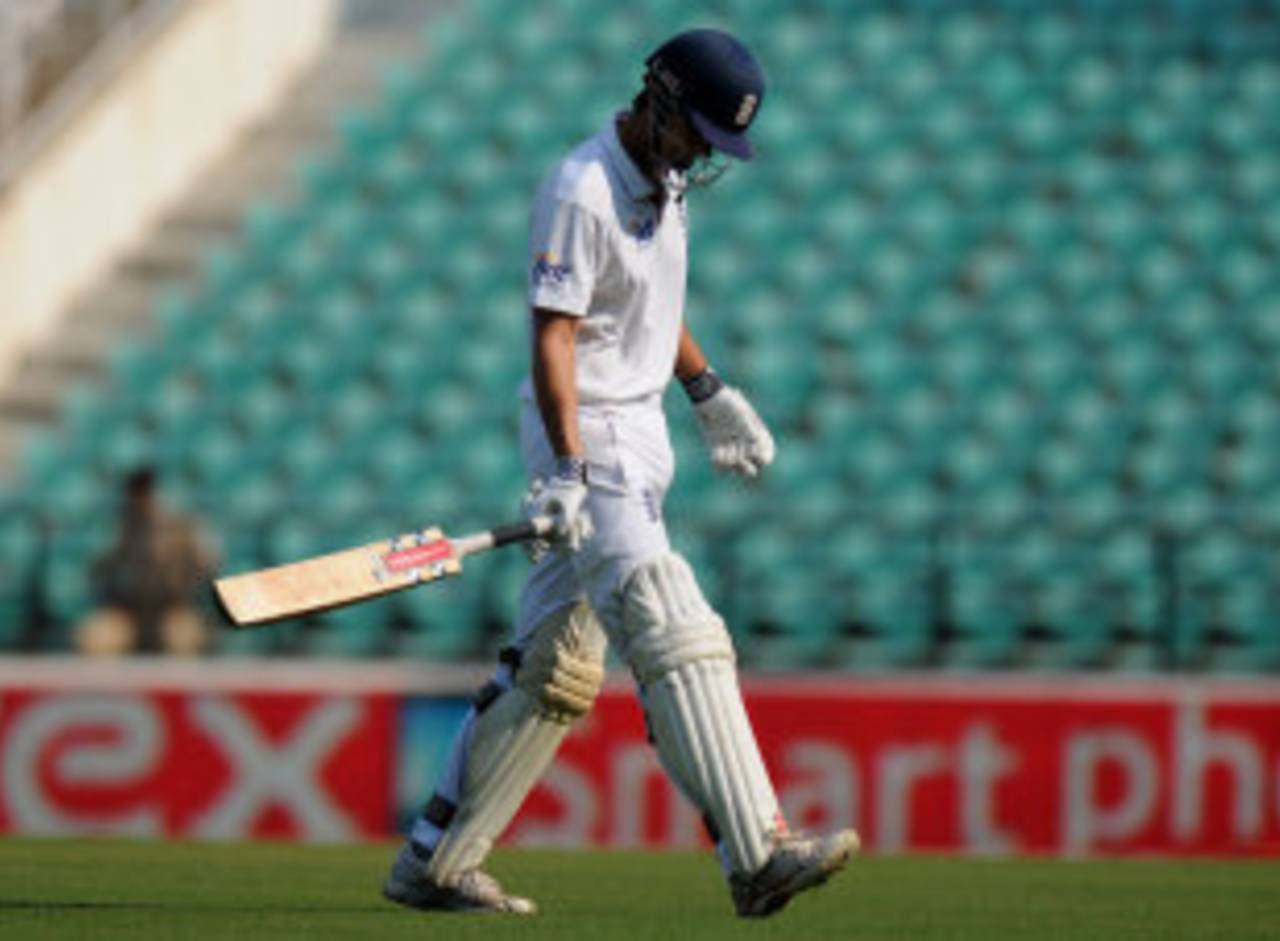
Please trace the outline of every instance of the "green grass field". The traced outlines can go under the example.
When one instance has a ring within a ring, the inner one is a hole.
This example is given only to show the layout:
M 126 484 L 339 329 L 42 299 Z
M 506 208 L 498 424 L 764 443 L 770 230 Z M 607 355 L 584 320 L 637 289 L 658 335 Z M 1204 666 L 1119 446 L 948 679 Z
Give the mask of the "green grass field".
M 707 855 L 501 851 L 490 868 L 513 890 L 537 898 L 543 912 L 534 918 L 423 915 L 384 903 L 377 892 L 392 846 L 308 847 L 279 844 L 235 845 L 0 840 L 0 938 L 127 938 L 140 941 L 156 938 L 342 938 L 627 939 L 743 938 L 798 939 L 1038 939 L 1280 939 L 1280 866 L 1275 863 L 990 861 L 944 858 L 869 858 L 858 860 L 841 877 L 766 922 L 744 922 L 733 917 L 717 871 Z

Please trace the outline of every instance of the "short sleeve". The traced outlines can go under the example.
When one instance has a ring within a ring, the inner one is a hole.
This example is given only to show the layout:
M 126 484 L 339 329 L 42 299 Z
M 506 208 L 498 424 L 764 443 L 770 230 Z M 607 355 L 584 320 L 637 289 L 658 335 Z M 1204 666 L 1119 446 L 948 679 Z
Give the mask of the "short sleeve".
M 530 247 L 529 298 L 530 305 L 583 316 L 587 314 L 596 278 L 596 260 L 599 249 L 599 222 L 591 212 L 575 202 L 555 200 L 535 210 L 531 225 Z

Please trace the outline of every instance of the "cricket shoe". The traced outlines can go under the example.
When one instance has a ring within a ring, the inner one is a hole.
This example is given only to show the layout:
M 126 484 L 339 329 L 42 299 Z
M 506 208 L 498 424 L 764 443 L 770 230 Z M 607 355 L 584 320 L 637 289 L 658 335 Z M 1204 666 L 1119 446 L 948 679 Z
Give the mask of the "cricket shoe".
M 433 911 L 483 913 L 492 912 L 525 915 L 535 914 L 537 909 L 533 900 L 506 894 L 496 879 L 478 869 L 468 870 L 447 885 L 438 882 L 427 875 L 423 859 L 416 853 L 411 845 L 406 844 L 398 855 L 383 886 L 383 895 L 389 900 L 412 908 Z
M 765 917 L 780 911 L 797 894 L 825 883 L 833 874 L 843 868 L 861 844 L 857 835 L 853 830 L 843 830 L 825 837 L 810 837 L 797 834 L 779 837 L 774 850 L 766 864 L 751 877 L 735 874 L 730 877 L 730 887 L 737 914 L 743 917 Z

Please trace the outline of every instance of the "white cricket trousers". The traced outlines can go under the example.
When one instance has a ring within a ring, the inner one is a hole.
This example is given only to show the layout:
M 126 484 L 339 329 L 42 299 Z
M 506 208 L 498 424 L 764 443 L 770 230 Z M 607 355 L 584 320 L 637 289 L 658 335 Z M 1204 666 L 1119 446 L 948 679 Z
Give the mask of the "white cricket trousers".
M 591 515 L 595 532 L 580 551 L 553 550 L 533 566 L 520 598 L 516 623 L 516 646 L 523 648 L 528 634 L 554 612 L 585 597 L 610 636 L 620 636 L 622 624 L 622 591 L 636 567 L 671 550 L 662 514 L 663 501 L 674 475 L 674 457 L 660 396 L 642 403 L 604 407 L 582 406 L 579 413 L 580 432 L 587 464 L 588 494 L 585 505 Z M 521 427 L 521 456 L 530 482 L 553 475 L 556 460 L 536 404 L 522 402 Z
M 577 554 L 554 548 L 532 567 L 519 601 L 514 642 L 518 649 L 525 650 L 532 632 L 550 616 L 586 597 L 609 636 L 622 636 L 622 590 L 637 567 L 669 551 L 669 544 L 661 513 L 662 503 L 674 472 L 674 459 L 659 398 L 649 404 L 580 410 L 580 430 L 588 466 L 588 494 L 585 504 L 593 519 L 595 534 Z M 463 779 L 480 710 L 473 706 L 460 728 L 433 798 L 455 808 L 462 799 Z M 541 417 L 532 403 L 524 402 L 521 415 L 521 453 L 530 481 L 553 475 L 556 458 L 547 440 Z M 430 810 L 414 822 L 411 839 L 430 849 L 439 844 L 445 823 L 430 818 Z M 509 689 L 514 679 L 511 665 L 500 663 L 494 676 L 492 690 Z

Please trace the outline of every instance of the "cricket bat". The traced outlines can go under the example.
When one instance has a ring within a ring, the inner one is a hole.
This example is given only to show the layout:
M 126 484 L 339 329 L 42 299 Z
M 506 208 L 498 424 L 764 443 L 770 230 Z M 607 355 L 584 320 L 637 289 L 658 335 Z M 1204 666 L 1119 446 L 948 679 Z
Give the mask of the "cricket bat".
M 464 557 L 506 545 L 531 540 L 549 534 L 553 522 L 545 516 L 461 537 L 449 538 L 435 527 L 279 566 L 217 578 L 214 583 L 216 600 L 229 621 L 238 628 L 247 628 L 356 603 L 461 573 Z

